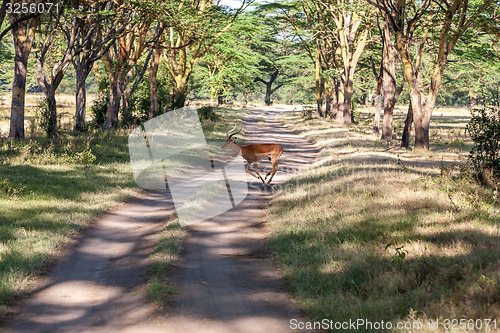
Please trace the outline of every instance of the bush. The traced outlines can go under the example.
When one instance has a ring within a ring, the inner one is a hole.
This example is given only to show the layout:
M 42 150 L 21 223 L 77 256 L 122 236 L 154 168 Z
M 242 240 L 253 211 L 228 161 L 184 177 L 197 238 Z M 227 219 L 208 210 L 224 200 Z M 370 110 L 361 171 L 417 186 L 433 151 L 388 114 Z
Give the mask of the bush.
M 472 118 L 467 126 L 466 130 L 470 135 L 475 144 L 474 148 L 470 151 L 470 160 L 473 168 L 477 174 L 481 176 L 482 180 L 496 187 L 500 185 L 500 96 L 498 91 L 495 91 L 490 100 L 491 105 L 486 105 L 481 109 L 475 109 L 471 111 Z
M 200 120 L 201 121 L 203 122 L 205 120 L 216 121 L 218 118 L 218 116 L 213 107 L 209 106 L 204 106 L 197 109 Z
M 314 106 L 304 105 L 302 108 L 302 116 L 306 119 L 312 119 L 313 117 L 313 115 L 316 109 Z
M 106 94 L 100 94 L 100 96 L 93 101 L 91 108 L 91 113 L 93 118 L 92 120 L 92 124 L 94 128 L 102 128 L 105 120 L 106 115 L 109 102 L 109 96 Z
M 54 130 L 57 124 L 55 122 L 56 120 L 51 118 L 50 115 L 47 104 L 47 100 L 44 98 L 40 98 L 37 102 L 35 113 L 35 117 L 34 121 L 30 122 L 30 126 L 37 126 L 43 130 L 47 135 L 47 136 L 51 136 L 54 132 Z M 59 126 L 60 128 L 60 123 Z

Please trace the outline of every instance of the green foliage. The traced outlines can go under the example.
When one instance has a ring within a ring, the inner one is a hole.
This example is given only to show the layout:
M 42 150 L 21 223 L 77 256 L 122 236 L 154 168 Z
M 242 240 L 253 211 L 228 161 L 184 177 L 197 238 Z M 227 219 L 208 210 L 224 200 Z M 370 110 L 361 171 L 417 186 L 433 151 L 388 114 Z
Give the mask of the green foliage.
M 198 114 L 201 121 L 207 120 L 216 121 L 219 119 L 219 118 L 213 107 L 209 106 L 205 106 L 197 109 L 198 113 Z
M 498 90 L 494 90 L 491 94 L 489 105 L 485 105 L 480 109 L 471 110 L 472 118 L 467 126 L 467 131 L 471 136 L 475 144 L 474 148 L 470 151 L 470 159 L 475 170 L 486 178 L 488 178 L 488 174 L 494 178 L 494 185 L 498 186 L 497 182 L 500 182 L 500 94 Z
M 136 124 L 148 120 L 151 102 L 150 85 L 148 76 L 145 76 L 134 91 L 129 99 L 129 104 L 131 115 L 131 123 Z M 158 104 L 159 104 L 158 113 L 151 116 L 155 117 L 160 114 L 164 113 L 171 100 L 170 92 L 172 84 L 169 75 L 164 68 L 160 68 L 157 74 Z
M 13 78 L 13 68 L 14 52 L 12 43 L 8 43 L 3 40 L 0 43 L 0 92 L 10 91 Z
M 91 107 L 92 121 L 92 126 L 95 128 L 102 128 L 102 127 L 104 123 L 109 102 L 109 95 L 107 94 L 100 94 L 93 102 Z
M 4 179 L 0 178 L 0 194 L 4 194 L 8 197 L 15 197 L 17 193 L 18 194 L 22 192 L 25 188 L 24 186 L 20 186 L 17 182 L 13 183 L 13 182 L 7 179 Z
M 359 121 L 359 117 L 358 102 L 357 104 L 354 100 L 352 101 L 351 102 L 351 123 L 357 125 Z
M 50 115 L 47 104 L 47 100 L 45 98 L 41 98 L 37 101 L 37 105 L 35 111 L 35 118 L 34 123 L 30 124 L 33 126 L 33 124 L 41 129 L 50 137 L 57 125 L 57 119 L 50 117 Z

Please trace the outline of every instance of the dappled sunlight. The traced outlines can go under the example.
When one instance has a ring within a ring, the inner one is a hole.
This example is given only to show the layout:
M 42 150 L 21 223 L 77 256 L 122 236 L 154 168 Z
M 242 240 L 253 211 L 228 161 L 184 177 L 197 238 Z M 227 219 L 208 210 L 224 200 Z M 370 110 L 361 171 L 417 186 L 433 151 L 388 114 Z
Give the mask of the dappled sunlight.
M 315 119 L 307 122 L 307 134 L 321 149 L 313 169 L 297 175 L 289 182 L 295 186 L 279 193 L 270 208 L 269 217 L 272 234 L 271 245 L 299 297 L 299 304 L 315 317 L 358 318 L 393 320 L 416 318 L 422 320 L 460 316 L 470 318 L 490 317 L 500 312 L 500 294 L 491 288 L 500 282 L 498 264 L 500 246 L 498 205 L 492 198 L 492 190 L 483 188 L 461 177 L 458 166 L 464 163 L 468 154 L 463 145 L 432 146 L 429 152 L 406 151 L 397 147 L 385 147 L 374 136 L 363 134 L 363 127 L 352 132 L 350 128 L 340 132 L 334 127 L 329 136 L 324 127 L 330 121 Z M 451 127 L 442 139 L 451 140 L 464 134 Z M 459 119 L 442 117 L 442 121 L 465 124 L 461 114 Z M 291 115 L 282 115 L 283 121 L 291 123 Z M 439 116 L 434 125 L 441 125 Z

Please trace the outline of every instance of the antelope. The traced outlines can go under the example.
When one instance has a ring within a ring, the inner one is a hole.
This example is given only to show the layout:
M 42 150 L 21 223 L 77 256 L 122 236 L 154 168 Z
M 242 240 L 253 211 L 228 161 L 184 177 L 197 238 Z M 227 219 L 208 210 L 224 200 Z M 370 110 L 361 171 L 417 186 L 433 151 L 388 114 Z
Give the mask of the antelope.
M 277 144 L 272 143 L 258 144 L 253 144 L 244 146 L 238 144 L 233 136 L 241 132 L 242 126 L 239 131 L 229 134 L 236 128 L 236 124 L 235 127 L 226 133 L 227 140 L 221 148 L 224 149 L 230 149 L 243 157 L 247 162 L 245 171 L 254 177 L 260 179 L 265 184 L 268 176 L 271 175 L 271 176 L 267 184 L 271 184 L 270 183 L 277 170 L 278 161 L 283 151 L 283 147 Z M 269 158 L 272 164 L 272 168 L 266 175 L 264 179 L 263 179 L 258 170 L 258 166 L 257 162 L 264 158 Z M 249 169 L 250 164 L 253 164 L 256 174 L 252 173 Z

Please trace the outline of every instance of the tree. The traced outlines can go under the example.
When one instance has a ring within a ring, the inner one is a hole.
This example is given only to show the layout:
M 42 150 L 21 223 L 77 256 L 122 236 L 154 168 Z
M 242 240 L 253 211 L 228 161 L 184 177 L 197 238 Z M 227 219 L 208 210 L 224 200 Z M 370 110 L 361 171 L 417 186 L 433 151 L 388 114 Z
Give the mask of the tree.
M 279 84 L 273 88 L 272 87 L 272 86 L 278 75 L 279 71 L 280 70 L 275 70 L 271 75 L 268 81 L 266 81 L 260 78 L 255 78 L 255 82 L 261 82 L 265 84 L 266 88 L 265 100 L 265 104 L 269 106 L 270 105 L 272 104 L 271 99 L 271 95 L 281 87 L 283 86 L 283 84 Z
M 2 30 L 0 30 L 0 41 L 16 26 L 20 23 L 24 21 L 30 20 L 41 15 L 38 11 L 34 13 L 27 13 L 18 17 L 13 21 L 9 20 L 9 24 Z M 0 5 L 0 27 L 1 27 L 7 14 L 7 11 L 12 9 L 13 2 L 10 0 L 1 0 Z M 36 1 L 31 3 L 35 5 L 40 2 Z
M 268 29 L 261 18 L 252 14 L 248 15 L 241 15 L 235 22 L 229 31 L 225 32 L 216 42 L 211 49 L 199 62 L 199 79 L 203 89 L 209 93 L 210 99 L 210 103 L 213 104 L 217 96 L 223 97 L 235 92 L 237 90 L 247 93 L 253 89 L 254 82 L 253 78 L 261 74 L 259 64 L 263 56 L 255 49 L 263 44 L 268 45 L 264 40 L 267 36 Z
M 26 79 L 28 59 L 31 51 L 35 35 L 36 28 L 39 22 L 40 16 L 27 19 L 28 15 L 20 15 L 13 12 L 8 14 L 9 18 L 9 22 L 12 28 L 11 30 L 15 52 L 14 61 L 14 75 L 12 87 L 12 95 L 10 125 L 9 138 L 14 139 L 21 139 L 25 137 L 24 126 L 25 96 L 26 88 Z
M 472 26 L 478 24 L 480 16 L 495 0 L 488 0 L 473 2 L 466 0 L 455 0 L 451 2 L 442 0 L 434 2 L 427 0 L 417 4 L 411 1 L 399 0 L 394 4 L 389 0 L 366 0 L 387 14 L 383 17 L 393 28 L 395 35 L 395 44 L 403 64 L 405 78 L 409 85 L 411 103 L 415 133 L 415 148 L 429 150 L 429 130 L 431 117 L 441 85 L 442 76 L 448 61 L 448 57 L 461 36 Z M 421 85 L 410 50 L 413 37 L 416 30 L 428 16 L 436 14 L 436 22 L 432 22 L 439 27 L 437 45 L 437 53 L 434 64 L 427 96 L 423 96 Z
M 47 124 L 46 131 L 49 136 L 54 137 L 58 135 L 57 116 L 56 91 L 64 77 L 67 70 L 76 54 L 80 52 L 81 48 L 75 48 L 75 44 L 80 30 L 84 25 L 83 20 L 78 20 L 71 14 L 71 8 L 65 8 L 64 12 L 54 13 L 50 13 L 43 18 L 40 22 L 36 42 L 37 50 L 35 53 L 37 61 L 36 75 L 38 83 L 45 95 L 47 104 Z
M 220 5 L 220 0 L 214 1 L 202 0 L 189 3 L 180 0 L 170 1 L 165 10 L 165 14 L 171 19 L 172 23 L 168 30 L 166 41 L 162 55 L 162 60 L 170 73 L 173 81 L 172 104 L 173 108 L 183 107 L 185 103 L 187 91 L 187 83 L 193 71 L 194 66 L 211 48 L 220 36 L 230 29 L 236 19 L 246 5 L 252 1 L 247 0 L 243 0 L 240 8 L 234 11 Z
M 109 82 L 109 102 L 103 127 L 109 129 L 118 127 L 118 116 L 122 97 L 126 89 L 132 78 L 130 72 L 142 55 L 146 47 L 147 36 L 151 24 L 154 18 L 150 16 L 150 12 L 141 12 L 132 4 L 122 5 L 117 8 L 113 8 L 123 20 L 120 24 L 127 26 L 126 33 L 121 35 L 117 40 L 101 57 L 107 71 Z
M 351 120 L 351 105 L 356 67 L 367 42 L 370 26 L 371 12 L 363 4 L 350 0 L 345 1 L 337 0 L 301 0 L 302 9 L 303 13 L 291 14 L 291 9 L 297 9 L 293 2 L 284 6 L 286 17 L 298 32 L 305 30 L 314 41 L 312 45 L 303 38 L 304 44 L 309 46 L 309 55 L 315 65 L 316 81 L 316 97 L 319 116 L 328 113 L 323 111 L 323 99 L 326 98 L 327 108 L 331 107 L 331 99 L 334 99 L 332 116 L 340 123 L 349 124 Z
M 73 23 L 79 26 L 73 46 L 75 50 L 73 60 L 72 62 L 76 73 L 76 104 L 74 130 L 81 131 L 85 129 L 86 106 L 86 81 L 96 61 L 101 58 L 104 53 L 106 53 L 116 40 L 125 30 L 125 25 L 117 24 L 116 13 L 112 11 L 113 7 L 113 1 L 104 1 L 86 1 L 80 4 L 79 10 L 73 10 Z M 65 26 L 66 35 L 69 35 L 69 27 Z

